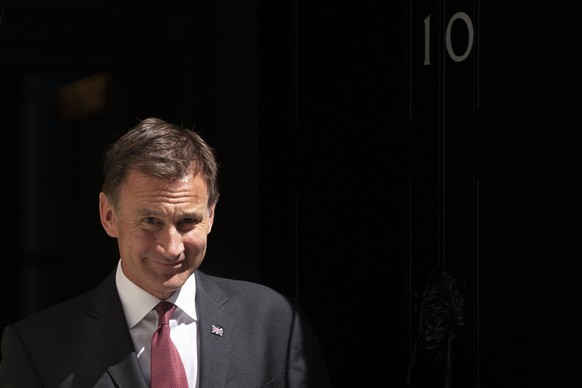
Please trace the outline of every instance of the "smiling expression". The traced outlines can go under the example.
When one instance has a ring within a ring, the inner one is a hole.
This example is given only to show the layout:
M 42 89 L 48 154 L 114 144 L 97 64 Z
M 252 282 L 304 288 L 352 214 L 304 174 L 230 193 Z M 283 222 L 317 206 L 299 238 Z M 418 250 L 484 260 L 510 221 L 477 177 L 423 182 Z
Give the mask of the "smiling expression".
M 201 175 L 187 176 L 177 181 L 169 181 L 147 176 L 137 171 L 131 171 L 125 180 L 119 196 L 118 205 L 114 207 L 104 193 L 100 193 L 100 213 L 102 224 L 109 236 L 117 238 L 123 272 L 129 280 L 160 299 L 167 299 L 175 291 L 181 287 L 188 278 L 202 264 L 207 246 L 207 236 L 210 232 L 213 224 L 215 206 L 208 207 L 208 193 L 206 183 Z

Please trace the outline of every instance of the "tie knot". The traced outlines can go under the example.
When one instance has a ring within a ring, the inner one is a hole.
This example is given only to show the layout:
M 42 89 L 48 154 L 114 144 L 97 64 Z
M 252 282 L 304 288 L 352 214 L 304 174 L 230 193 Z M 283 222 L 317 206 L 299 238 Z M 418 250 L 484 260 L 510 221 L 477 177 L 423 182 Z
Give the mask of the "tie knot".
M 174 312 L 176 309 L 176 305 L 170 302 L 165 301 L 161 301 L 154 309 L 158 313 L 159 317 L 159 325 L 167 325 Z

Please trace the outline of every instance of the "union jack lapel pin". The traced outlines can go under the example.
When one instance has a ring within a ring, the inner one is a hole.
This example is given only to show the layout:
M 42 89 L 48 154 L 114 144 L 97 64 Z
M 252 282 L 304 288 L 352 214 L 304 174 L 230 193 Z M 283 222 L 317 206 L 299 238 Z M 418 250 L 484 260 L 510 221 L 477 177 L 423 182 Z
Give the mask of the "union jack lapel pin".
M 223 337 L 224 330 L 223 327 L 220 326 L 215 324 L 212 324 L 211 331 L 212 334 Z

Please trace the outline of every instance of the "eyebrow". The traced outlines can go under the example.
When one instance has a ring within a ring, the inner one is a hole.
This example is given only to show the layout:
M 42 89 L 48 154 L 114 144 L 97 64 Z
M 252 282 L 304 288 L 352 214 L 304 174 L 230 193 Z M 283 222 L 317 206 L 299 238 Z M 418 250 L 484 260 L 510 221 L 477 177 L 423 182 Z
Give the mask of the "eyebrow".
M 160 211 L 156 211 L 149 209 L 142 208 L 137 210 L 138 214 L 145 216 L 161 216 L 163 213 Z
M 142 208 L 138 209 L 138 213 L 142 216 L 155 216 L 160 217 L 164 215 L 164 212 L 160 211 Z M 180 218 L 199 218 L 203 216 L 202 212 L 194 210 L 192 211 L 180 212 L 179 214 Z

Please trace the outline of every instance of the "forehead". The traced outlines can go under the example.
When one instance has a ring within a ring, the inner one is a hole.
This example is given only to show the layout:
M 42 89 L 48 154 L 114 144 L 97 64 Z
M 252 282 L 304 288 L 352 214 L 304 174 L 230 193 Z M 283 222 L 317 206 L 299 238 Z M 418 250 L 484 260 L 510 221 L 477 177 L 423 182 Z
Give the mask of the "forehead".
M 187 205 L 208 204 L 208 192 L 206 183 L 201 174 L 194 176 L 185 176 L 177 180 L 167 180 L 149 176 L 137 171 L 131 171 L 126 178 L 120 192 L 120 198 L 121 202 L 127 204 L 129 202 L 137 205 L 146 203 L 175 205 L 182 204 Z

